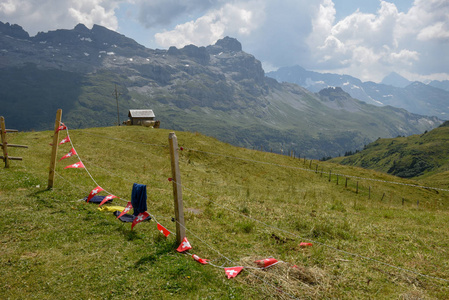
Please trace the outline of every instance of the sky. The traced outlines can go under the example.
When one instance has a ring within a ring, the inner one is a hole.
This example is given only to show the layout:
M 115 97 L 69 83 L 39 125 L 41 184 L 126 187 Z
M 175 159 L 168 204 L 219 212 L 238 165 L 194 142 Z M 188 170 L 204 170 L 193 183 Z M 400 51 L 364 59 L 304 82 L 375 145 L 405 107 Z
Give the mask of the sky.
M 149 48 L 167 49 L 171 46 L 182 47 L 189 44 L 207 46 L 226 36 L 234 37 L 241 42 L 244 51 L 253 55 L 261 61 L 265 72 L 273 71 L 281 67 L 299 65 L 309 70 L 351 75 L 365 81 L 379 82 L 388 74 L 395 72 L 410 80 L 428 81 L 433 80 L 449 80 L 449 0 L 246 0 L 35 0 L 0 0 L 0 21 L 20 25 L 32 36 L 42 32 L 59 29 L 72 29 L 80 22 L 90 28 L 95 24 L 101 25 L 125 35 Z

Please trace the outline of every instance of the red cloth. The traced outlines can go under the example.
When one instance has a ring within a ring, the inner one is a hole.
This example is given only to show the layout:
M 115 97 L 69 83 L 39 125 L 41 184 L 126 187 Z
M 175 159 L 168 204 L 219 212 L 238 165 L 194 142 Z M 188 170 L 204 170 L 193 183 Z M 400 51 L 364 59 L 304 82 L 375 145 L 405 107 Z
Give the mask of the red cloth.
M 159 231 L 167 237 L 171 232 L 169 231 L 161 225 L 158 223 L 157 222 L 157 227 Z
M 149 217 L 149 213 L 147 212 L 141 212 L 143 213 L 139 213 L 135 218 L 133 222 L 132 221 L 131 230 L 132 230 L 135 225 L 141 222 L 147 218 Z
M 186 237 L 185 237 L 180 245 L 177 249 L 178 252 L 182 252 L 186 251 L 190 249 L 192 249 L 192 248 Z
M 243 269 L 243 267 L 232 267 L 228 268 L 224 268 L 228 279 L 236 277 Z
M 100 206 L 107 202 L 108 201 L 114 198 L 118 198 L 117 196 L 113 195 L 109 195 L 105 197 L 99 205 Z
M 61 160 L 72 156 L 77 154 L 74 148 L 72 148 L 69 153 L 63 156 L 59 161 L 61 161 Z
M 84 166 L 82 162 L 78 162 L 78 163 L 73 164 L 65 167 L 64 169 L 73 168 L 84 168 Z
M 88 203 L 90 200 L 92 198 L 100 192 L 104 190 L 104 189 L 99 186 L 98 186 L 92 190 L 91 191 L 86 201 Z
M 117 217 L 117 219 L 124 215 L 132 209 L 132 205 L 131 202 L 128 202 L 126 207 L 125 208 Z

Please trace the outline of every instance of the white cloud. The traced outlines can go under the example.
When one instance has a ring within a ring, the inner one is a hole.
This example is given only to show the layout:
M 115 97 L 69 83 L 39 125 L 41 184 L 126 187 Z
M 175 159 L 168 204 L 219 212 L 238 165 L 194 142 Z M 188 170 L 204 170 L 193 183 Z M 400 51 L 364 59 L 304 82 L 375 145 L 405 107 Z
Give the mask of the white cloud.
M 263 21 L 264 15 L 263 10 L 261 5 L 261 1 L 251 1 L 246 3 L 227 4 L 220 8 L 209 12 L 196 20 L 177 25 L 173 30 L 159 33 L 155 35 L 156 42 L 163 47 L 168 47 L 173 45 L 177 47 L 181 47 L 190 44 L 194 44 L 200 46 L 208 45 L 213 43 L 226 35 L 237 36 L 246 36 L 252 33 L 258 26 L 259 22 Z
M 335 24 L 335 12 L 333 3 L 329 0 L 323 0 L 319 10 L 312 18 L 313 29 L 307 40 L 313 57 L 312 61 L 316 61 L 315 69 L 326 69 L 341 73 L 347 73 L 365 80 L 380 80 L 391 71 L 401 71 L 413 74 L 421 72 L 426 73 L 431 77 L 431 72 L 440 73 L 446 72 L 449 68 L 449 59 L 441 54 L 449 52 L 449 3 L 445 0 L 416 0 L 410 10 L 406 13 L 400 13 L 394 4 L 386 1 L 380 1 L 380 7 L 375 14 L 362 13 L 358 10 Z M 440 57 L 440 67 L 430 63 L 435 61 L 436 57 Z
M 34 35 L 39 31 L 45 31 L 66 28 L 72 28 L 78 23 L 82 23 L 89 27 L 94 24 L 98 24 L 114 30 L 119 26 L 115 14 L 115 10 L 118 6 L 119 0 L 115 1 L 97 0 L 37 0 L 33 1 L 25 0 L 7 0 L 0 3 L 0 19 L 4 22 L 8 22 L 21 25 L 30 35 Z

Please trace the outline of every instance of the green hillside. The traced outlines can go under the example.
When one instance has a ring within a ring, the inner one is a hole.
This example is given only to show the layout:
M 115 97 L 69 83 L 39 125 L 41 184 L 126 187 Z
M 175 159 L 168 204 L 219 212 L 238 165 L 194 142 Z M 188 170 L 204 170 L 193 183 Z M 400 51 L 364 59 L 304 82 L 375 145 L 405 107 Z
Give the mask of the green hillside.
M 130 224 L 117 221 L 111 212 L 99 211 L 95 205 L 80 202 L 96 185 L 84 169 L 63 169 L 79 160 L 72 157 L 58 163 L 54 189 L 46 190 L 53 132 L 8 133 L 9 143 L 29 145 L 29 149 L 10 148 L 10 155 L 23 157 L 24 161 L 12 161 L 10 169 L 0 168 L 0 197 L 3 208 L 0 213 L 1 245 L 0 266 L 0 299 L 85 298 L 125 299 L 169 299 L 346 298 L 397 298 L 410 299 L 445 298 L 449 293 L 449 242 L 447 238 L 449 225 L 449 191 L 409 186 L 423 182 L 403 179 L 374 171 L 324 162 L 312 161 L 235 147 L 197 133 L 176 132 L 181 147 L 180 158 L 187 236 L 193 248 L 188 256 L 177 253 L 174 235 L 165 238 L 157 229 L 155 221 L 140 223 L 131 231 Z M 114 199 L 114 205 L 124 205 L 131 197 L 131 188 L 134 181 L 148 186 L 148 211 L 169 230 L 174 231 L 172 183 L 167 180 L 171 175 L 168 141 L 169 130 L 138 127 L 110 127 L 73 130 L 69 131 L 71 139 L 84 164 L 98 184 L 123 200 Z M 237 266 L 256 267 L 253 261 L 271 256 L 283 262 L 265 270 L 247 268 L 234 279 L 227 279 L 223 267 Z M 210 260 L 213 265 L 201 265 L 190 257 L 193 253 Z M 70 143 L 59 146 L 58 159 L 71 149 Z M 301 248 L 300 242 L 311 242 L 313 247 Z M 447 180 L 438 187 L 447 186 Z
M 448 173 L 449 161 L 449 122 L 445 122 L 444 124 L 437 128 L 423 134 L 389 139 L 380 139 L 368 145 L 361 151 L 348 157 L 334 159 L 342 164 L 357 166 L 364 168 L 371 169 L 387 173 L 404 178 L 419 178 L 430 184 L 438 183 L 444 187 L 444 179 L 440 184 L 440 177 L 446 177 Z

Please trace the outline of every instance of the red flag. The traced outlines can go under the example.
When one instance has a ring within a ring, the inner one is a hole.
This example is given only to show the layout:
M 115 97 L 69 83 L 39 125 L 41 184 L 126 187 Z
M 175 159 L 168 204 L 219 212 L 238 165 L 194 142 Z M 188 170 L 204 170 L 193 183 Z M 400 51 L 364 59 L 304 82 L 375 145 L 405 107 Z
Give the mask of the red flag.
M 72 156 L 77 154 L 74 148 L 72 148 L 69 153 L 63 156 L 59 161 L 61 161 L 61 160 Z
M 309 247 L 312 246 L 312 243 L 301 242 L 299 245 L 301 248 Z
M 224 268 L 228 279 L 235 277 L 242 271 L 243 267 L 232 267 L 228 268 Z
M 89 194 L 86 202 L 88 203 L 90 200 L 91 199 L 100 192 L 104 190 L 104 189 L 99 186 L 97 186 L 97 187 L 92 190 L 91 190 L 90 194 Z
M 192 249 L 192 248 L 186 237 L 185 236 L 182 242 L 178 248 L 177 249 L 178 252 L 182 252 L 186 251 L 190 249 Z
M 112 199 L 114 198 L 118 198 L 117 196 L 113 195 L 109 195 L 105 197 L 99 205 L 100 206 Z
M 82 162 L 81 161 L 79 162 L 65 167 L 64 169 L 73 168 L 84 168 L 84 166 Z
M 126 207 L 125 208 L 117 217 L 117 219 L 119 218 L 128 212 L 132 209 L 132 205 L 131 202 L 128 202 Z
M 142 222 L 144 220 L 148 217 L 149 217 L 149 213 L 147 212 L 141 212 L 143 213 L 139 213 L 134 219 L 131 226 L 131 230 L 132 230 L 134 226 L 138 223 Z
M 57 131 L 63 130 L 67 129 L 67 128 L 64 123 L 61 123 L 62 125 L 58 127 Z
M 272 258 L 268 258 L 263 260 L 258 260 L 254 262 L 261 268 L 266 268 L 275 264 L 279 262 L 276 259 Z
M 68 135 L 67 137 L 62 140 L 61 141 L 59 144 L 60 145 L 65 143 L 70 142 L 70 139 Z
M 165 235 L 166 238 L 171 232 L 169 231 L 161 225 L 158 223 L 157 222 L 157 227 L 160 232 Z
M 194 260 L 202 264 L 208 264 L 208 259 L 203 259 L 194 254 L 193 253 L 192 257 Z

